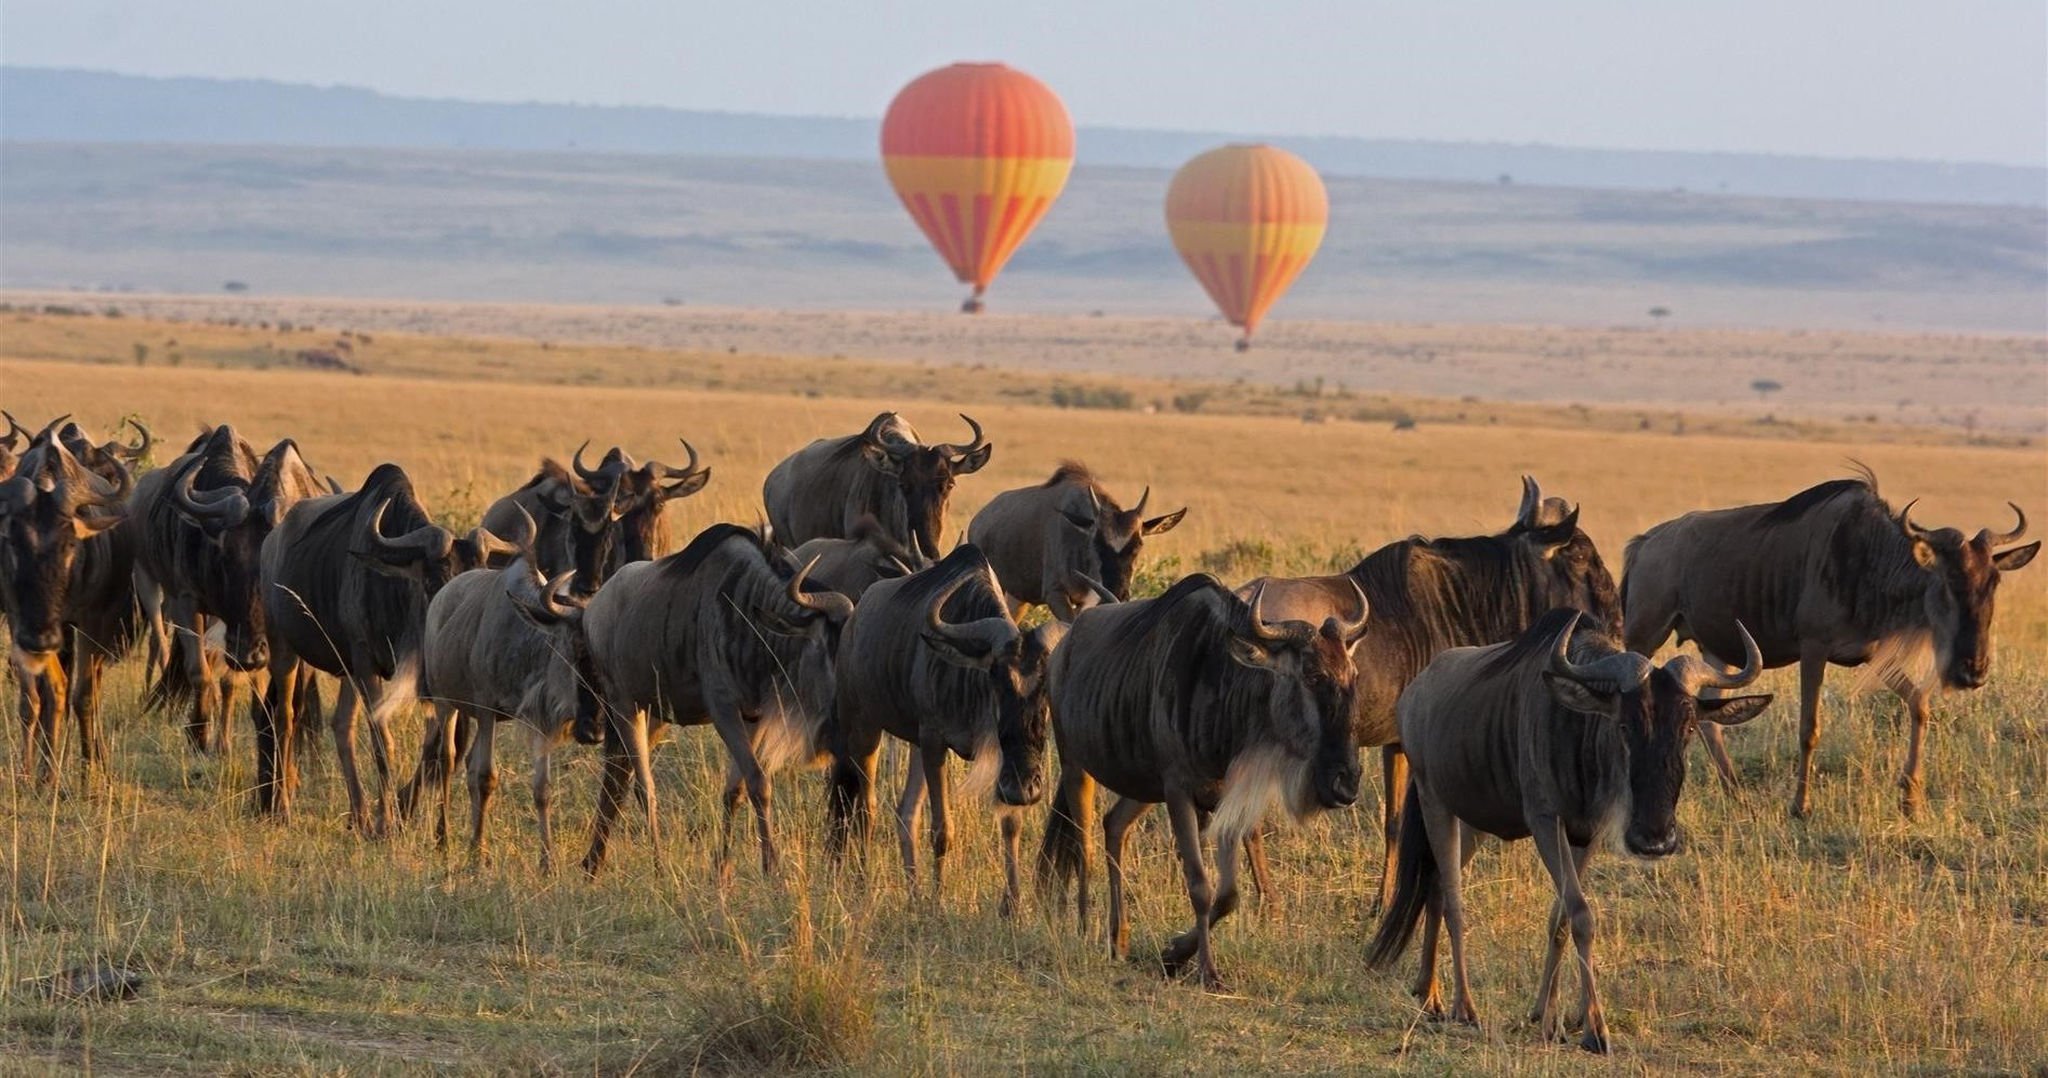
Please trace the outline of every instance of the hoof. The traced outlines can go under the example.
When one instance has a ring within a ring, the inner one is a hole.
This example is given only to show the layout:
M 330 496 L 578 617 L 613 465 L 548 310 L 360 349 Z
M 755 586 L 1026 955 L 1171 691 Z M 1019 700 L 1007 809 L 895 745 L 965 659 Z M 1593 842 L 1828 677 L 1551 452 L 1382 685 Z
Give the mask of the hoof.
M 1580 1047 L 1590 1053 L 1602 1055 L 1609 1054 L 1609 1044 L 1606 1037 L 1589 1031 L 1580 1039 Z
M 1160 961 L 1164 975 L 1170 978 L 1176 978 L 1184 972 L 1188 962 L 1196 956 L 1199 948 L 1198 942 L 1192 934 L 1184 934 L 1173 939 L 1161 950 Z

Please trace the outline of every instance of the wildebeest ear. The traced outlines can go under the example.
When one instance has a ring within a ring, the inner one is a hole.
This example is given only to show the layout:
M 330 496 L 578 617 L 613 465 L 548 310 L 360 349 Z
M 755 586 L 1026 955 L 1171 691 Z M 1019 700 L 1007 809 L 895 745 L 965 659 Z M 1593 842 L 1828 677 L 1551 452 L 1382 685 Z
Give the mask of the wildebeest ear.
M 1177 526 L 1185 516 L 1187 509 L 1184 507 L 1176 511 L 1144 521 L 1141 529 L 1141 533 L 1148 536 L 1162 533 L 1170 530 Z
M 1998 553 L 1993 556 L 1993 563 L 2000 571 L 2012 571 L 2022 568 L 2032 561 L 2042 545 L 2039 540 L 2026 546 L 2016 548 Z
M 117 525 L 123 518 L 119 515 L 106 515 L 102 516 L 72 516 L 73 531 L 79 540 L 89 539 Z
M 980 448 L 957 458 L 952 467 L 954 474 L 970 474 L 976 472 L 986 465 L 991 455 L 993 447 L 992 443 L 986 443 Z
M 1085 516 L 1062 509 L 1058 512 L 1069 524 L 1084 531 L 1092 530 L 1096 524 L 1095 518 Z
M 1228 641 L 1228 652 L 1232 660 L 1244 666 L 1260 669 L 1271 669 L 1275 664 L 1275 655 L 1257 642 L 1233 635 Z
M 1561 706 L 1572 711 L 1592 716 L 1607 717 L 1613 715 L 1615 695 L 1598 692 L 1586 684 L 1553 672 L 1545 671 L 1541 675 L 1553 699 Z
M 885 447 L 867 442 L 862 447 L 864 457 L 870 465 L 885 474 L 894 475 L 899 474 L 901 469 L 900 460 Z
M 1916 538 L 1912 540 L 1912 555 L 1916 563 L 1923 569 L 1932 570 L 1937 567 L 1939 560 L 1939 554 L 1932 545 L 1924 540 Z
M 1773 694 L 1760 694 L 1714 699 L 1702 699 L 1698 700 L 1699 718 L 1723 726 L 1734 726 L 1748 722 L 1762 712 L 1774 699 Z
M 983 649 L 977 655 L 954 641 L 936 632 L 927 631 L 921 634 L 924 641 L 950 663 L 973 669 L 986 670 L 991 666 L 994 656 L 993 650 Z

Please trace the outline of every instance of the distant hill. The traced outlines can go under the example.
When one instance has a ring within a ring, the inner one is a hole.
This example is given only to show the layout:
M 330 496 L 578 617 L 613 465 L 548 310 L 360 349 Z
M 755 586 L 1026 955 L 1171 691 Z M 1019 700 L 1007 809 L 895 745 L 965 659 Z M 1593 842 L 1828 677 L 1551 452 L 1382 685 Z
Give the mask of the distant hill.
M 395 97 L 364 89 L 246 80 L 140 77 L 98 72 L 0 66 L 0 138 L 18 142 L 121 142 L 549 150 L 844 160 L 872 160 L 878 140 L 876 119 L 774 116 L 645 107 L 607 107 L 533 103 L 497 104 Z M 1599 149 L 1381 139 L 1288 137 L 1272 140 L 1304 156 L 1326 175 L 1557 186 L 1703 192 L 1784 197 L 2032 206 L 2048 205 L 2048 169 L 1985 164 Z M 1077 135 L 1083 165 L 1170 168 L 1217 143 L 1257 138 L 1243 133 L 1160 131 L 1083 127 Z

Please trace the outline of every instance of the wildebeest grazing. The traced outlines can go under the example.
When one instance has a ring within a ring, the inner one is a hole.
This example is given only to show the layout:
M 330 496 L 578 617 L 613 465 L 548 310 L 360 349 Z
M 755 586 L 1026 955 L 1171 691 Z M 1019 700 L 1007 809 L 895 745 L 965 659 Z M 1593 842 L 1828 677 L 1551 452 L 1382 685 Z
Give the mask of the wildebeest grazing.
M 993 452 L 978 423 L 963 414 L 974 435 L 969 445 L 919 443 L 916 431 L 894 411 L 878 414 L 862 433 L 814 441 L 778 463 L 765 478 L 763 498 L 776 541 L 793 547 L 816 538 L 850 538 L 857 523 L 865 516 L 876 518 L 889 538 L 933 561 L 940 557 L 946 505 L 957 477 L 981 470 Z
M 1399 957 L 1419 920 L 1423 925 L 1422 959 L 1414 990 L 1428 1015 L 1444 1015 L 1435 966 L 1439 922 L 1449 932 L 1454 982 L 1453 1019 L 1476 1024 L 1466 971 L 1461 873 L 1481 832 L 1509 841 L 1532 837 L 1556 888 L 1536 1004 L 1530 1016 L 1549 1038 L 1560 1032 L 1555 1013 L 1556 980 L 1567 927 L 1576 946 L 1582 993 L 1582 1048 L 1605 1053 L 1607 1032 L 1595 985 L 1592 954 L 1593 917 L 1580 880 L 1595 845 L 1618 833 L 1629 852 L 1652 859 L 1675 853 L 1682 844 L 1674 817 L 1685 774 L 1684 748 L 1699 720 L 1735 725 L 1757 715 L 1772 699 L 1767 695 L 1703 699 L 1701 692 L 1740 688 L 1755 680 L 1763 667 L 1755 644 L 1737 624 L 1747 661 L 1738 672 L 1723 671 L 1688 655 L 1656 667 L 1593 624 L 1576 632 L 1585 616 L 1579 610 L 1551 610 L 1513 642 L 1445 651 L 1411 682 L 1398 702 L 1401 739 L 1411 764 L 1410 794 L 1401 825 L 1401 850 L 1395 891 L 1368 951 L 1368 965 L 1381 969 Z
M 176 656 L 177 671 L 166 670 L 158 685 L 161 703 L 190 702 L 186 733 L 196 748 L 224 750 L 231 726 L 232 688 L 245 675 L 268 665 L 259 559 L 263 541 L 297 502 L 327 493 L 290 438 L 279 442 L 262 457 L 231 426 L 221 425 L 199 435 L 177 459 L 137 481 L 129 506 L 137 528 L 136 588 L 152 632 L 162 641 L 167 631 L 177 634 L 159 651 Z M 207 629 L 218 622 L 224 670 L 216 666 Z
M 1065 461 L 1044 483 L 998 493 L 970 522 L 966 536 L 985 553 L 1016 613 L 1031 602 L 1046 605 L 1057 620 L 1069 621 L 1093 595 L 1088 580 L 1099 582 L 1117 601 L 1128 600 L 1136 562 L 1146 537 L 1172 530 L 1185 516 L 1186 508 L 1146 519 L 1151 490 L 1147 486 L 1133 508 L 1124 510 L 1083 463 Z
M 1040 850 L 1041 886 L 1063 892 L 1066 879 L 1075 876 L 1083 930 L 1087 919 L 1088 828 L 1097 783 L 1122 796 L 1103 821 L 1110 896 L 1109 940 L 1113 955 L 1128 951 L 1121 857 L 1126 831 L 1151 804 L 1165 802 L 1195 917 L 1194 928 L 1168 945 L 1161 959 L 1169 975 L 1178 973 L 1192 957 L 1204 986 L 1221 989 L 1210 948 L 1210 926 L 1235 909 L 1237 846 L 1275 806 L 1295 815 L 1348 805 L 1357 797 L 1361 767 L 1349 720 L 1357 675 L 1350 652 L 1367 625 L 1368 601 L 1356 587 L 1346 614 L 1316 623 L 1269 619 L 1261 589 L 1248 604 L 1205 573 L 1186 577 L 1156 599 L 1097 606 L 1077 616 L 1049 671 L 1061 780 Z M 1220 885 L 1213 890 L 1202 860 L 1201 831 L 1213 820 Z
M 572 457 L 574 472 L 550 457 L 542 459 L 535 474 L 525 484 L 495 501 L 484 514 L 481 525 L 495 534 L 512 534 L 528 520 L 539 528 L 532 545 L 536 568 L 549 578 L 574 569 L 576 589 L 583 594 L 594 593 L 606 578 L 617 533 L 619 481 L 626 468 L 620 460 L 591 470 L 580 463 L 587 441 Z
M 1994 602 L 2001 574 L 2023 568 L 2038 554 L 2040 542 L 1999 550 L 2024 536 L 2027 521 L 2015 504 L 2016 526 L 2005 534 L 1982 529 L 1973 538 L 1954 528 L 1924 529 L 1912 522 L 1910 504 L 1896 515 L 1878 493 L 1875 478 L 1866 468 L 1859 476 L 1822 483 L 1781 502 L 1690 513 L 1654 527 L 1629 543 L 1623 592 L 1629 648 L 1649 655 L 1674 631 L 1712 657 L 1729 654 L 1740 645 L 1734 626 L 1738 621 L 1754 633 L 1767 667 L 1800 664 L 1800 755 L 1790 813 L 1797 818 L 1808 814 L 1811 761 L 1819 736 L 1821 687 L 1827 665 L 1874 666 L 1874 675 L 1905 702 L 1912 716 L 1909 746 L 1900 782 L 1902 809 L 1911 816 L 1923 802 L 1922 751 L 1932 696 L 1941 688 L 1970 689 L 1984 684 L 1992 663 Z M 1702 735 L 1724 783 L 1732 788 L 1736 778 L 1717 727 L 1708 725 Z
M 1012 618 L 1003 593 L 980 549 L 964 543 L 930 568 L 904 578 L 878 582 L 867 590 L 846 626 L 837 657 L 837 706 L 830 801 L 830 836 L 835 851 L 864 844 L 873 806 L 874 772 L 885 732 L 914 746 L 918 764 L 910 769 L 898 808 L 899 837 L 906 872 L 916 881 L 915 827 L 927 794 L 931 801 L 932 895 L 941 894 L 944 862 L 951 834 L 945 765 L 950 752 L 973 762 L 976 774 L 967 784 L 971 792 L 992 783 L 999 804 L 1013 808 L 1034 804 L 1041 796 L 1044 750 L 1050 722 L 1043 674 L 1061 628 L 1054 622 L 1024 632 Z M 1002 910 L 1012 913 L 1018 899 L 1017 848 L 1020 821 L 1014 811 L 1000 811 L 1007 883 Z
M 257 709 L 258 757 L 257 808 L 288 816 L 294 779 L 292 726 L 298 721 L 296 693 L 302 663 L 341 680 L 331 722 L 340 772 L 349 795 L 351 825 L 364 834 L 382 835 L 390 829 L 391 747 L 387 718 L 414 698 L 429 599 L 454 576 L 512 548 L 481 527 L 463 539 L 432 523 L 402 468 L 388 463 L 375 467 L 357 492 L 307 499 L 294 506 L 262 545 L 261 580 L 269 638 L 270 683 L 263 706 Z M 379 783 L 373 815 L 356 768 L 353 733 L 359 703 L 367 715 Z
M 728 868 L 732 816 L 743 791 L 755 810 L 764 873 L 774 873 L 778 859 L 771 832 L 769 773 L 787 761 L 818 758 L 819 730 L 833 702 L 832 653 L 854 603 L 836 592 L 807 590 L 802 574 L 783 551 L 749 529 L 720 523 L 700 533 L 682 550 L 657 561 L 628 564 L 591 599 L 581 620 L 607 710 L 606 763 L 585 870 L 594 874 L 603 863 L 609 831 L 628 783 L 637 780 L 657 852 L 659 845 L 650 750 L 650 723 L 712 724 L 730 754 L 719 865 Z
M 459 575 L 433 596 L 428 609 L 423 673 L 436 716 L 427 733 L 427 750 L 436 756 L 409 785 L 404 802 L 410 806 L 419 787 L 438 781 L 437 841 L 446 844 L 449 786 L 456 762 L 458 719 L 480 724 L 468 750 L 467 766 L 473 855 L 482 855 L 486 805 L 495 789 L 494 732 L 499 719 L 518 720 L 529 730 L 533 758 L 532 793 L 539 834 L 542 871 L 553 871 L 553 849 L 550 811 L 553 750 L 565 739 L 572 722 L 594 727 L 601 721 L 598 680 L 581 627 L 583 607 L 569 596 L 567 573 L 544 582 L 524 555 L 502 569 L 476 569 Z
M 139 629 L 132 584 L 134 536 L 124 510 L 131 483 L 127 466 L 93 446 L 84 446 L 92 465 L 74 456 L 61 439 L 48 429 L 25 444 L 10 476 L 0 481 L 0 613 L 4 613 L 12 641 L 10 651 L 23 734 L 23 767 L 34 767 L 38 782 L 53 782 L 60 762 L 62 721 L 67 709 L 77 723 L 81 764 L 89 771 L 99 757 L 99 686 L 104 666 L 127 651 Z
M 1262 578 L 1238 590 L 1242 596 L 1263 585 L 1269 616 L 1317 623 L 1346 609 L 1354 589 L 1363 591 L 1372 609 L 1373 628 L 1352 647 L 1359 679 L 1350 722 L 1360 746 L 1384 746 L 1382 821 L 1387 852 L 1380 900 L 1390 897 L 1398 853 L 1398 812 L 1406 786 L 1405 763 L 1400 751 L 1396 703 L 1403 689 L 1438 653 L 1453 647 L 1484 645 L 1512 639 L 1547 611 L 1561 606 L 1585 611 L 1602 625 L 1618 629 L 1621 613 L 1614 582 L 1591 539 L 1577 526 L 1578 512 L 1554 498 L 1545 499 L 1534 479 L 1524 476 L 1522 498 L 1513 524 L 1497 536 L 1400 540 L 1377 549 L 1344 574 L 1301 578 Z M 1251 853 L 1255 882 L 1265 891 L 1262 845 L 1255 834 Z

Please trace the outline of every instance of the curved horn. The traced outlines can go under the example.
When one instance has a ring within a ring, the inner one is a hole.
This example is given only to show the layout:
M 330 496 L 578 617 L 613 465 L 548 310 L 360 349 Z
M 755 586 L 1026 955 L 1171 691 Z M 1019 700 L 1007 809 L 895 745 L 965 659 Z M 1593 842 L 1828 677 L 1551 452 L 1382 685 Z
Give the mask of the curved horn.
M 1144 511 L 1149 502 L 1150 488 L 1148 484 L 1143 489 L 1141 496 L 1129 512 L 1133 515 L 1141 518 Z
M 430 522 L 399 537 L 388 538 L 382 534 L 381 525 L 392 499 L 386 498 L 378 503 L 368 524 L 368 531 L 372 550 L 382 560 L 393 562 L 415 559 L 424 560 L 446 556 L 452 545 L 452 536 L 444 529 Z
M 1263 600 L 1268 586 L 1266 581 L 1261 580 L 1254 592 L 1249 607 L 1252 635 L 1260 641 L 1280 643 L 1284 642 L 1299 643 L 1305 641 L 1316 630 L 1303 624 L 1297 631 L 1275 627 L 1267 622 L 1263 613 Z
M 72 413 L 66 413 L 53 419 L 32 438 L 32 440 L 46 439 L 53 437 L 58 428 L 67 421 L 71 419 Z
M 1590 674 L 1590 667 L 1577 665 L 1569 656 L 1569 642 L 1582 617 L 1581 612 L 1573 611 L 1570 619 L 1558 636 L 1548 664 L 1549 671 L 1577 680 L 1583 680 Z M 1525 476 L 1525 484 L 1529 482 Z
M 1902 528 L 1909 536 L 1923 540 L 1933 540 L 1933 532 L 1919 526 L 1910 519 L 1910 512 L 1913 506 L 1917 504 L 1918 499 L 1914 499 L 1901 509 L 1897 519 Z
M 678 439 L 688 456 L 688 462 L 680 469 L 663 464 L 659 465 L 665 479 L 677 479 L 688 478 L 696 473 L 699 460 L 699 454 L 687 440 Z
M 588 438 L 577 448 L 572 457 L 572 465 L 577 475 L 590 484 L 603 480 L 608 480 L 612 474 L 603 469 L 593 470 L 584 465 L 581 458 L 582 454 L 589 444 Z
M 1696 695 L 1703 689 L 1735 689 L 1747 686 L 1759 677 L 1764 666 L 1760 650 L 1749 631 L 1738 618 L 1736 628 L 1742 640 L 1744 649 L 1744 664 L 1736 669 L 1718 667 L 1696 656 L 1684 655 L 1672 659 L 1666 666 L 1689 694 Z
M 201 455 L 193 455 L 170 484 L 174 506 L 203 527 L 210 523 L 222 529 L 237 527 L 248 517 L 251 507 L 245 492 L 233 486 L 201 492 L 194 487 L 196 476 L 205 458 Z
M 555 618 L 572 618 L 581 611 L 587 601 L 574 597 L 571 587 L 576 570 L 571 567 L 547 582 L 545 587 L 541 589 L 539 597 L 544 610 Z
M 124 446 L 117 442 L 111 443 L 109 451 L 124 457 L 131 463 L 144 459 L 153 447 L 155 439 L 149 428 L 137 419 L 131 416 L 125 419 L 126 425 L 133 427 L 138 433 L 138 441 Z
M 967 456 L 979 451 L 986 444 L 983 429 L 977 421 L 964 413 L 959 413 L 960 418 L 969 425 L 974 439 L 965 448 L 953 443 L 948 443 L 935 447 L 942 450 L 949 456 Z
M 1516 521 L 1528 527 L 1534 527 L 1535 515 L 1543 503 L 1539 485 L 1533 477 L 1525 475 L 1521 477 L 1523 494 L 1516 516 Z
M 971 640 L 992 652 L 998 644 L 998 637 L 1017 630 L 1007 616 L 992 616 L 965 623 L 946 622 L 942 616 L 943 608 L 949 600 L 979 574 L 964 573 L 945 588 L 926 610 L 926 629 L 949 640 Z
M 1368 625 L 1370 610 L 1369 600 L 1356 579 L 1347 577 L 1357 600 L 1356 617 L 1340 620 L 1338 628 L 1341 638 L 1348 648 L 1364 635 Z
M 843 621 L 853 613 L 855 604 L 845 596 L 835 591 L 805 592 L 802 587 L 809 575 L 821 559 L 821 555 L 815 556 L 790 579 L 787 586 L 787 597 L 796 606 L 819 613 L 834 621 Z
M 8 431 L 5 436 L 0 436 L 0 446 L 11 448 L 17 444 L 19 439 L 25 436 L 32 437 L 32 433 L 18 422 L 10 413 L 0 409 L 0 417 L 4 417 L 8 426 Z
M 862 440 L 869 444 L 880 446 L 884 444 L 880 437 L 880 432 L 897 414 L 893 412 L 884 412 L 877 415 L 870 423 L 861 435 Z
M 1105 585 L 1086 573 L 1076 572 L 1071 574 L 1073 578 L 1086 585 L 1093 593 L 1100 604 L 1113 604 L 1121 601 L 1107 589 Z
M 2008 532 L 1995 535 L 1984 529 L 1979 536 L 1991 547 L 1995 547 L 2015 542 L 2024 536 L 2027 530 L 2027 523 L 2024 513 L 2016 503 L 2008 502 L 2008 506 L 2012 509 L 2017 519 L 2016 527 Z

